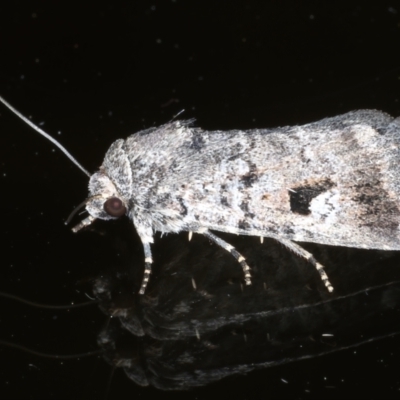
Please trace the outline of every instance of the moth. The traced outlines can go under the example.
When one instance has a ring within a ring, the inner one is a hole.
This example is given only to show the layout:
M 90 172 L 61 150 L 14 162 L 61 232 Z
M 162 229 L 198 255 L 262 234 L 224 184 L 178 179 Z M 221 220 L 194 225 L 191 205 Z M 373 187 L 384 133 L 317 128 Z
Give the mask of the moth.
M 155 232 L 168 233 L 188 232 L 190 241 L 193 232 L 203 235 L 232 254 L 242 267 L 246 286 L 251 284 L 250 268 L 245 259 L 234 247 L 213 233 L 215 231 L 254 236 L 272 238 L 316 267 L 326 288 L 331 292 L 333 288 L 323 267 L 314 257 L 296 242 L 313 242 L 322 244 L 370 249 L 400 250 L 400 185 L 398 181 L 400 174 L 400 119 L 376 110 L 359 110 L 300 126 L 290 126 L 268 129 L 217 131 L 206 131 L 193 126 L 193 121 L 173 121 L 159 127 L 140 131 L 127 138 L 115 141 L 110 147 L 99 170 L 91 175 L 53 138 L 35 125 L 0 97 L 0 101 L 28 124 L 60 148 L 89 178 L 89 196 L 84 203 L 89 216 L 72 229 L 75 233 L 97 219 L 112 220 L 126 215 L 131 219 L 143 244 L 145 269 L 139 293 L 144 294 L 150 277 L 153 260 L 150 246 Z

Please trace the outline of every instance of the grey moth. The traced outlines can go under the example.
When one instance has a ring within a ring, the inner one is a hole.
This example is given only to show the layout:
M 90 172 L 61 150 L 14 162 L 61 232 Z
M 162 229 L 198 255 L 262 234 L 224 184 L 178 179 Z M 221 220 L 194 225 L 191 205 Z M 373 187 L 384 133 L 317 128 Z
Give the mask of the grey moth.
M 162 126 L 141 131 L 112 143 L 98 172 L 91 175 L 56 141 L 2 99 L 0 101 L 31 126 L 63 150 L 65 154 L 89 176 L 89 196 L 84 203 L 89 216 L 72 229 L 76 232 L 97 219 L 116 219 L 125 215 L 132 221 L 143 244 L 145 269 L 139 293 L 144 294 L 150 277 L 153 260 L 150 246 L 155 232 L 168 233 L 188 232 L 190 240 L 193 233 L 201 234 L 231 253 L 242 267 L 246 285 L 251 285 L 251 273 L 244 256 L 213 232 L 217 231 L 243 235 L 272 238 L 315 266 L 328 290 L 334 290 L 322 265 L 308 252 L 295 242 L 313 242 L 322 244 L 370 249 L 400 250 L 400 192 L 399 175 L 400 120 L 376 110 L 359 110 L 304 125 L 264 129 L 221 131 L 205 131 L 192 125 L 192 121 L 173 121 Z

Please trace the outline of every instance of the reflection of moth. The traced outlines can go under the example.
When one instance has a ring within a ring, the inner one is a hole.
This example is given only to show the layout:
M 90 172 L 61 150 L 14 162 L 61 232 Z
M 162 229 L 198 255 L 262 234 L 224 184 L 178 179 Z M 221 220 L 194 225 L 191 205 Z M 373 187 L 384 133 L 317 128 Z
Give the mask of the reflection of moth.
M 241 131 L 206 131 L 191 127 L 189 122 L 172 122 L 160 127 L 138 132 L 127 139 L 115 141 L 108 150 L 100 170 L 91 176 L 89 186 L 90 196 L 84 203 L 89 214 L 74 230 L 78 230 L 96 219 L 114 219 L 126 215 L 131 219 L 143 244 L 145 257 L 145 271 L 139 293 L 144 294 L 151 272 L 152 256 L 150 246 L 155 231 L 163 233 L 188 231 L 190 239 L 193 232 L 200 233 L 231 253 L 242 266 L 246 285 L 251 283 L 250 269 L 244 257 L 230 244 L 213 234 L 211 230 L 237 234 L 272 238 L 316 266 L 329 292 L 333 289 L 322 267 L 311 254 L 293 241 L 310 242 L 351 247 L 390 250 L 400 250 L 399 221 L 400 177 L 399 154 L 400 121 L 378 111 L 360 110 L 306 125 L 272 129 Z M 3 103 L 41 133 L 47 135 L 0 98 Z
M 307 267 L 306 263 L 293 257 L 270 239 L 266 247 L 252 243 L 251 238 L 231 237 L 233 244 L 251 250 L 249 261 L 253 264 L 254 283 L 244 290 L 236 263 L 215 246 L 210 246 L 198 236 L 194 238 L 191 251 L 186 247 L 179 252 L 184 239 L 171 236 L 155 244 L 163 262 L 157 263 L 155 277 L 145 297 L 133 294 L 131 288 L 140 282 L 140 272 L 131 268 L 132 259 L 124 259 L 124 267 L 113 266 L 96 279 L 94 290 L 104 312 L 113 317 L 99 336 L 98 344 L 105 350 L 105 358 L 113 366 L 119 367 L 136 383 L 143 386 L 151 385 L 164 390 L 185 389 L 202 386 L 225 377 L 332 353 L 396 334 L 400 331 L 398 317 L 400 298 L 400 287 L 397 255 L 388 253 L 384 261 L 381 252 L 367 251 L 314 245 L 309 249 L 316 252 L 322 261 L 331 260 L 330 276 L 338 282 L 336 291 L 331 294 L 318 290 L 318 278 Z M 129 256 L 135 259 L 140 255 L 139 250 Z M 123 248 L 128 240 L 123 236 Z

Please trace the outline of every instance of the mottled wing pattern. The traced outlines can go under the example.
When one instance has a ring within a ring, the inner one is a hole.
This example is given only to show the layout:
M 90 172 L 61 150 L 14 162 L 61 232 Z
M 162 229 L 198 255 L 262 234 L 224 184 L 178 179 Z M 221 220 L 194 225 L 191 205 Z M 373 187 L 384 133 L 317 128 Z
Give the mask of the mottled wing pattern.
M 312 255 L 293 241 L 318 243 L 331 245 L 392 250 L 400 250 L 399 224 L 400 220 L 400 187 L 397 181 L 399 174 L 400 121 L 384 113 L 372 110 L 359 110 L 306 125 L 263 130 L 235 131 L 204 131 L 184 122 L 173 122 L 158 128 L 139 132 L 111 147 L 98 177 L 91 179 L 92 187 L 105 187 L 101 194 L 91 190 L 94 206 L 91 214 L 103 215 L 96 210 L 106 197 L 103 192 L 112 193 L 125 205 L 143 243 L 146 267 L 141 293 L 145 290 L 151 271 L 152 256 L 150 248 L 155 230 L 163 233 L 186 231 L 200 233 L 231 253 L 242 266 L 246 284 L 250 284 L 249 268 L 243 256 L 228 243 L 212 233 L 211 230 L 276 239 L 289 249 L 315 266 L 329 291 L 333 290 L 323 268 Z M 129 177 L 119 176 L 121 170 L 129 172 Z M 97 184 L 97 179 L 106 181 L 101 185 Z M 90 202 L 86 207 L 90 213 Z
M 172 231 L 209 229 L 258 236 L 281 236 L 290 240 L 356 247 L 388 249 L 400 249 L 399 223 L 400 219 L 399 203 L 400 189 L 397 179 L 400 174 L 399 160 L 400 122 L 381 112 L 360 110 L 302 126 L 265 130 L 214 132 L 203 131 L 183 125 L 180 129 L 170 126 L 142 136 L 139 154 L 133 152 L 131 163 L 133 171 L 137 171 L 137 185 L 146 192 L 147 211 L 154 215 L 154 229 L 166 232 Z M 141 163 L 146 153 L 146 171 Z M 136 141 L 136 135 L 127 140 Z M 137 193 L 138 187 L 133 187 L 133 193 Z

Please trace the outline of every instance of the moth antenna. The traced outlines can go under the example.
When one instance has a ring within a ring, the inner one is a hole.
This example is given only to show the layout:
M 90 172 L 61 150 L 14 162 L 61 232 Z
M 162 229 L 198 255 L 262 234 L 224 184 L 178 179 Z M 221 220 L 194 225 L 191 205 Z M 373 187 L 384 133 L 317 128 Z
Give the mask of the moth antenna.
M 68 152 L 64 146 L 63 146 L 55 139 L 32 122 L 28 118 L 23 115 L 6 101 L 3 97 L 0 96 L 0 102 L 2 103 L 10 110 L 27 124 L 47 139 L 60 149 L 71 161 L 89 177 L 92 175 Z
M 46 309 L 61 310 L 67 310 L 99 304 L 99 300 L 94 300 L 76 304 L 64 305 L 51 305 L 38 303 L 28 300 L 24 299 L 24 298 L 3 292 L 0 292 L 0 297 L 1 297 L 17 301 L 24 304 L 34 307 Z
M 13 343 L 6 341 L 0 340 L 0 346 L 15 348 L 24 352 L 32 354 L 43 358 L 60 359 L 67 360 L 80 358 L 103 354 L 105 350 L 101 349 L 84 353 L 75 354 L 69 355 L 56 355 L 45 353 L 40 352 L 26 347 L 18 344 Z

